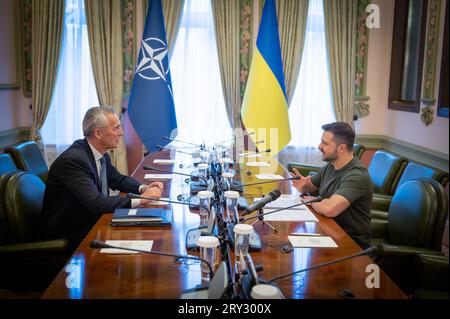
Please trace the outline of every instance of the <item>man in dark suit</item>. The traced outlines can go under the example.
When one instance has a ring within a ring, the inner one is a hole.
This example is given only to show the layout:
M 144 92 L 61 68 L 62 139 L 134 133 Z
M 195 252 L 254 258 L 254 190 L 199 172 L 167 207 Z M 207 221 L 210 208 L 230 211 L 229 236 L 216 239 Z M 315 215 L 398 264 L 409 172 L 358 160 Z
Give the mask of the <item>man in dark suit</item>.
M 143 206 L 149 203 L 149 200 L 137 199 L 132 199 L 120 196 L 109 196 L 109 189 L 118 190 L 127 193 L 139 193 L 146 197 L 160 197 L 163 186 L 159 181 L 148 185 L 142 185 L 134 179 L 119 173 L 113 165 L 107 151 L 118 147 L 120 139 L 124 133 L 120 125 L 120 121 L 111 107 L 93 107 L 87 111 L 83 120 L 83 132 L 85 139 L 75 141 L 72 145 L 55 160 L 49 171 L 43 203 L 42 214 L 45 226 L 49 236 L 68 239 L 71 248 L 75 249 L 103 213 L 112 212 L 117 208 L 127 208 Z

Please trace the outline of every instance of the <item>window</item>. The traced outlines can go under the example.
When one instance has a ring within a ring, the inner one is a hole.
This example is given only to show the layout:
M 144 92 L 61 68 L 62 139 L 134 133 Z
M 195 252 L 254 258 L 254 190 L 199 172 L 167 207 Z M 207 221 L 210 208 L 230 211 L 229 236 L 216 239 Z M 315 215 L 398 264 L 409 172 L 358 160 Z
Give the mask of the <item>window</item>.
M 179 140 L 197 143 L 204 142 L 208 144 L 224 140 L 232 136 L 232 131 L 227 118 L 221 83 L 212 11 L 210 0 L 185 0 L 181 23 L 170 64 L 173 84 L 175 106 L 179 132 L 177 138 Z
M 422 77 L 424 43 L 427 11 L 427 0 L 395 0 L 394 26 L 392 44 L 389 96 L 389 103 L 388 108 L 391 109 L 418 113 L 420 109 L 420 100 Z
M 327 123 L 334 122 L 335 118 L 334 111 L 332 107 L 331 88 L 327 60 L 323 6 L 322 0 L 310 0 L 309 4 L 305 42 L 300 71 L 294 94 L 289 110 L 291 133 L 290 149 L 296 148 L 296 157 L 299 154 L 309 154 L 307 158 L 292 158 L 293 160 L 311 163 L 322 163 L 321 156 L 317 149 L 321 139 L 322 131 L 321 126 Z
M 88 108 L 99 105 L 91 67 L 86 20 L 83 0 L 66 0 L 63 24 L 63 34 L 57 76 L 55 85 L 51 101 L 49 112 L 41 132 L 46 149 L 50 153 L 54 153 L 56 148 L 56 154 L 51 155 L 54 157 L 61 153 L 77 139 L 83 138 L 82 127 L 82 122 L 84 115 Z

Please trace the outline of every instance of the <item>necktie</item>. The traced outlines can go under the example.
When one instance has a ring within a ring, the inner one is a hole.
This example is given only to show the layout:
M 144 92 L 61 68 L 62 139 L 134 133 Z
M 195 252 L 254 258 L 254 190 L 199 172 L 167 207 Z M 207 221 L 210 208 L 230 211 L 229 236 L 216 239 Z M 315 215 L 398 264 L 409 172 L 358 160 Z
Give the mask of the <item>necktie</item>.
M 107 195 L 108 195 L 108 186 L 107 181 L 106 168 L 105 159 L 103 156 L 100 160 L 100 166 L 101 164 L 100 173 L 100 180 L 101 184 L 102 194 Z

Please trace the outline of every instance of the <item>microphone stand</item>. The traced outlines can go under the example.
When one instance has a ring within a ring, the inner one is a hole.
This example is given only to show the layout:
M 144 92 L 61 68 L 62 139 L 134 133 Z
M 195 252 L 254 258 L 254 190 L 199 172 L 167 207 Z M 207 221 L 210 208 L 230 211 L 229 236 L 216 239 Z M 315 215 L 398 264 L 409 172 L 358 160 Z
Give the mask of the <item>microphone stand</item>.
M 258 212 L 258 216 L 257 214 L 258 219 L 252 222 L 250 225 L 252 225 L 252 226 L 259 222 L 262 222 L 263 227 L 264 226 L 266 225 L 276 233 L 279 231 L 271 224 L 264 219 L 264 214 L 263 209 L 259 209 Z
M 246 184 L 242 184 L 235 187 L 234 188 L 234 189 L 249 186 L 251 186 L 263 184 L 273 183 L 287 181 L 295 180 L 299 180 L 300 178 L 299 176 L 296 176 L 292 177 L 288 177 L 290 178 L 272 180 L 259 182 L 252 183 Z
M 178 140 L 169 138 L 170 137 L 164 136 L 163 135 L 163 139 L 167 140 L 172 141 L 183 143 L 196 146 L 201 148 L 202 150 L 204 146 L 201 144 L 197 144 L 190 142 Z

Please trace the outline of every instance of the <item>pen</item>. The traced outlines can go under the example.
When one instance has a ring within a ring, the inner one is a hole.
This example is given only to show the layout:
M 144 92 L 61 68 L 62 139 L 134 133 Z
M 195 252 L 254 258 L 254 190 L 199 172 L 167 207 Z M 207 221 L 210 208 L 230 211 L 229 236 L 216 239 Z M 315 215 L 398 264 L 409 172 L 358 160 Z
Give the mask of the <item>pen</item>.
M 298 236 L 323 236 L 322 234 L 316 233 L 292 233 L 289 235 Z

